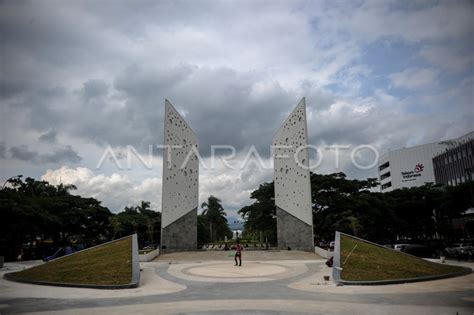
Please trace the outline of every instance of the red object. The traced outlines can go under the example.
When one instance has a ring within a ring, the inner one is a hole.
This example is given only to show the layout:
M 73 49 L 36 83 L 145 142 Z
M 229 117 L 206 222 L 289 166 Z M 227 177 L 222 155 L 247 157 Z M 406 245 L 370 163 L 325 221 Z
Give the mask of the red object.
M 240 255 L 242 250 L 242 246 L 239 244 L 236 245 L 236 250 L 237 252 L 236 253 Z
M 333 267 L 333 257 L 331 257 L 326 261 L 326 265 L 329 267 Z

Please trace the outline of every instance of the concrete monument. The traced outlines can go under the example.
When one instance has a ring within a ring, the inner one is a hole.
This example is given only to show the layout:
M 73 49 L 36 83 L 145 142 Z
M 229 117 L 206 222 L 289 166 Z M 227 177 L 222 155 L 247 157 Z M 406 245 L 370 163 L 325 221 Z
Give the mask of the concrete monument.
M 291 248 L 297 250 L 314 251 L 313 230 L 312 207 L 310 182 L 309 159 L 307 145 L 307 128 L 305 99 L 303 98 L 286 120 L 273 138 L 274 178 L 275 200 L 277 219 L 277 228 L 278 248 L 283 249 Z
M 162 202 L 162 223 L 161 246 L 163 252 L 197 250 L 197 214 L 199 187 L 199 183 L 198 138 L 182 117 L 167 99 L 165 102 L 165 119 L 164 142 L 168 149 L 163 151 Z

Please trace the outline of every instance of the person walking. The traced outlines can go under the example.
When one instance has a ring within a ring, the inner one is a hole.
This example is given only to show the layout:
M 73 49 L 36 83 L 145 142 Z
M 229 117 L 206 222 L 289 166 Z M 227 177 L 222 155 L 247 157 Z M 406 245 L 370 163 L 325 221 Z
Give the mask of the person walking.
M 235 259 L 235 266 L 241 266 L 242 264 L 242 260 L 241 255 L 242 257 L 241 251 L 242 253 L 243 248 L 240 244 L 240 240 L 237 239 L 236 244 L 236 251 L 234 259 Z M 238 257 L 238 261 L 237 259 Z

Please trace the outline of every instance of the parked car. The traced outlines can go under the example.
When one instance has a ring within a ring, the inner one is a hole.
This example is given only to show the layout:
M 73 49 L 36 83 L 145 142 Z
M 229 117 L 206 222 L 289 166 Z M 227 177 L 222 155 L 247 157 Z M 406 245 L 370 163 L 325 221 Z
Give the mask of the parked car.
M 319 247 L 324 249 L 328 249 L 329 247 L 329 242 L 322 240 L 324 241 L 320 241 L 319 243 Z
M 467 243 L 463 243 L 461 247 L 458 250 L 458 251 L 461 256 L 472 255 L 474 248 L 473 244 Z
M 420 257 L 437 257 L 437 252 L 435 249 L 428 246 L 423 245 L 419 244 L 394 244 L 394 249 L 405 253 Z
M 404 251 L 404 248 L 410 244 L 394 244 L 393 246 L 393 250 L 394 249 L 398 251 Z
M 332 251 L 334 250 L 335 245 L 335 241 L 331 241 L 329 244 L 329 250 Z
M 142 248 L 145 250 L 154 250 L 159 247 L 159 244 L 150 244 L 144 247 Z
M 74 251 L 80 251 L 86 248 L 87 247 L 86 244 L 82 243 L 78 243 L 80 244 L 75 244 L 73 247 Z
M 408 244 L 403 248 L 403 252 L 416 256 L 421 257 L 428 257 L 432 258 L 437 256 L 436 250 L 430 247 L 424 245 L 416 244 Z
M 445 250 L 450 257 L 456 257 L 459 255 L 465 254 L 470 248 L 472 251 L 473 247 L 472 244 L 466 243 L 455 243 L 450 246 L 445 248 Z
M 60 248 L 55 252 L 54 251 L 53 255 L 48 256 L 43 259 L 44 262 L 47 262 L 54 259 L 64 256 L 66 253 L 64 248 Z

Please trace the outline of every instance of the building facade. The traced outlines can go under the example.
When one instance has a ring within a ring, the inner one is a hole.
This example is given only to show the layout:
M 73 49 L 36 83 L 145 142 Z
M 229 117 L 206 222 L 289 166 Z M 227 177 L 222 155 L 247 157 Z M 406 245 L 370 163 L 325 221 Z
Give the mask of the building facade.
M 470 132 L 462 137 L 455 139 L 433 143 L 425 144 L 413 147 L 394 150 L 389 151 L 380 157 L 378 165 L 379 178 L 382 192 L 387 192 L 395 189 L 421 186 L 427 183 L 436 183 L 433 161 L 434 157 L 473 138 L 474 132 Z
M 451 186 L 455 186 L 472 180 L 474 176 L 474 139 L 470 138 L 454 147 L 449 149 L 433 158 L 434 173 L 436 184 L 442 184 Z

